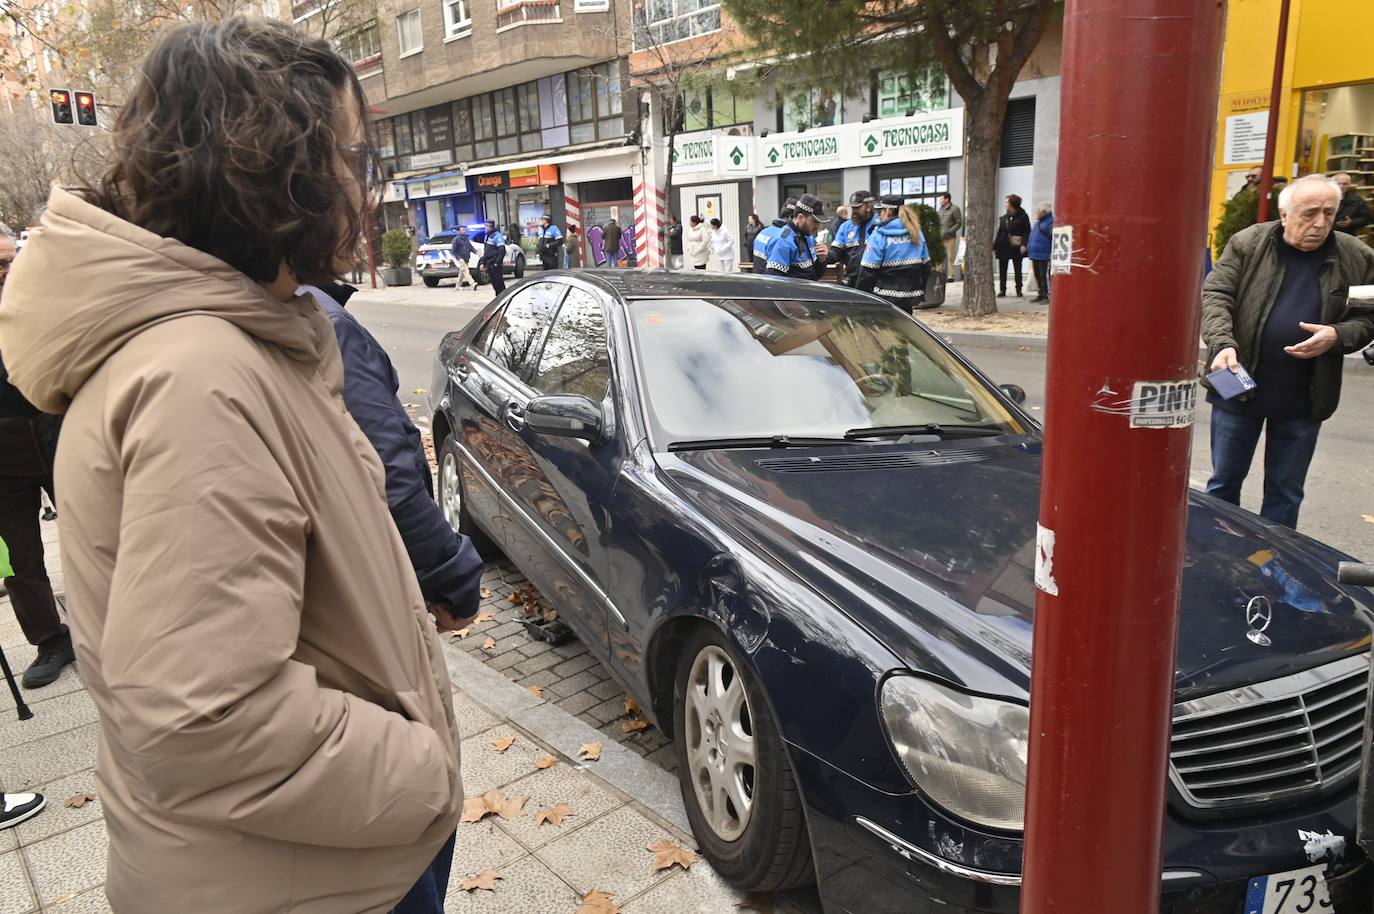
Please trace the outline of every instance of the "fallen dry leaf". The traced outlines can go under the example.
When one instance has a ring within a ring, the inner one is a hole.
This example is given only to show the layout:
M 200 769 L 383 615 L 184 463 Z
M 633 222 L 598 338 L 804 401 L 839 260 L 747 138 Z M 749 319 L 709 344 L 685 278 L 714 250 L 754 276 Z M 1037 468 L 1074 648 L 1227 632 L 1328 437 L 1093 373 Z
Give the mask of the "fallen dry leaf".
M 509 820 L 520 817 L 523 813 L 523 808 L 529 797 L 525 795 L 507 798 L 493 790 L 489 792 L 488 797 L 495 794 L 499 801 L 488 800 L 488 804 L 492 811 L 504 819 Z
M 475 625 L 485 621 L 491 621 L 494 617 L 492 613 L 488 611 L 482 611 L 474 618 L 473 625 Z
M 489 868 L 462 883 L 462 888 L 468 892 L 472 892 L 478 889 L 495 892 L 495 880 L 504 878 L 493 869 Z
M 470 635 L 471 631 L 470 626 L 451 632 L 451 638 L 455 638 L 460 640 L 465 639 Z
M 72 795 L 65 800 L 64 805 L 67 808 L 82 808 L 86 803 L 97 799 L 96 794 L 92 793 L 81 792 Z
M 551 808 L 539 811 L 535 816 L 536 827 L 540 826 L 545 822 L 549 822 L 556 826 L 560 827 L 564 818 L 575 814 L 569 804 L 562 802 Z
M 745 898 L 735 904 L 734 907 L 738 909 L 746 909 L 755 911 L 759 914 L 774 914 L 776 901 L 772 895 L 763 893 L 751 892 L 746 894 Z
M 496 642 L 492 637 L 487 637 L 481 647 L 484 650 L 493 650 L 496 646 Z
M 427 388 L 416 387 L 418 388 L 414 388 L 412 392 L 415 394 L 422 394 L 427 392 Z
M 467 797 L 464 802 L 464 810 L 459 823 L 476 823 L 493 811 L 489 809 L 485 797 Z
M 1374 524 L 1374 515 L 1364 514 L 1362 516 L 1362 520 L 1368 523 Z
M 574 914 L 620 914 L 620 909 L 614 902 L 611 895 L 594 889 L 584 897 L 582 903 Z
M 520 596 L 518 592 L 513 592 L 508 595 L 508 601 L 513 605 L 517 605 L 522 602 Z
M 432 352 L 435 351 L 435 347 L 429 347 L 424 351 L 428 352 Z
M 1018 351 L 1028 352 L 1031 351 L 1031 347 L 1025 346 L 1019 346 Z
M 492 595 L 492 591 L 483 587 L 480 592 L 480 597 L 483 599 L 489 599 Z
M 582 744 L 579 750 L 579 755 L 586 760 L 599 760 L 603 746 L 602 742 L 596 741 L 597 742 L 586 743 Z
M 542 770 L 550 768 L 557 764 L 557 760 L 555 756 L 551 755 L 546 755 L 538 761 L 537 768 Z
M 655 871 L 671 868 L 675 864 L 680 866 L 685 870 L 690 868 L 698 859 L 695 853 L 667 839 L 662 839 L 652 844 L 648 845 L 647 849 L 655 855 L 652 866 Z
M 623 702 L 626 715 L 642 716 L 642 710 L 635 700 L 631 697 L 626 695 Z
M 511 735 L 496 739 L 491 742 L 492 747 L 499 753 L 503 753 L 510 748 L 516 740 L 516 736 Z
M 641 717 L 632 719 L 627 721 L 622 724 L 622 728 L 623 732 L 628 733 L 639 732 L 645 730 L 649 727 L 649 722 L 645 719 Z
M 538 697 L 542 698 L 545 690 L 544 687 L 538 686 L 530 686 L 526 688 L 530 693 Z

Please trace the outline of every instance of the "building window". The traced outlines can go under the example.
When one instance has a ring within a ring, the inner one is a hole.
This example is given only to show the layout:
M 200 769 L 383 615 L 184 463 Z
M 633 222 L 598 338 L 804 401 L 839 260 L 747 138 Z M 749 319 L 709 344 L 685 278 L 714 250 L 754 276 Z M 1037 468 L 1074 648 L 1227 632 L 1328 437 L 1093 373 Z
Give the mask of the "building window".
M 473 125 L 470 100 L 465 98 L 454 102 L 452 106 L 452 113 L 454 136 L 455 160 L 459 162 L 474 161 L 473 132 Z
M 1003 127 L 1000 162 L 999 167 L 1005 168 L 1009 167 L 1030 166 L 1034 164 L 1034 143 L 1036 99 L 1033 97 L 1009 101 Z
M 542 147 L 540 132 L 540 110 L 538 85 L 535 81 L 517 86 L 517 102 L 521 150 L 526 151 L 537 150 Z
M 415 151 L 412 138 L 411 123 L 409 115 L 402 115 L 392 119 L 395 135 L 395 150 L 397 155 L 401 157 L 409 156 Z
M 873 109 L 877 117 L 885 118 L 905 115 L 909 111 L 921 112 L 947 109 L 949 105 L 948 83 L 943 71 L 934 66 L 923 75 L 892 72 L 881 72 L 876 76 L 873 103 Z
M 392 119 L 386 119 L 374 122 L 375 140 L 378 157 L 384 159 L 394 158 L 397 152 Z
M 403 57 L 420 52 L 423 48 L 423 39 L 421 25 L 420 10 L 417 8 L 404 13 L 397 17 L 397 24 L 400 54 Z
M 496 138 L 495 119 L 492 107 L 492 96 L 488 94 L 472 97 L 472 124 L 476 159 L 490 158 L 496 156 Z
M 840 92 L 828 92 L 818 89 L 791 93 L 783 97 L 779 110 L 778 130 L 788 132 L 823 127 L 832 126 L 840 122 L 842 98 Z
M 381 54 L 380 35 L 375 18 L 338 39 L 337 44 L 340 53 L 355 64 Z
M 737 94 L 734 87 L 712 87 L 684 92 L 683 120 L 681 128 L 684 132 L 731 127 L 738 125 L 748 125 L 751 129 L 754 118 L 752 93 L 742 91 Z
M 431 150 L 430 137 L 426 121 L 426 114 L 423 110 L 412 112 L 404 117 L 410 118 L 412 140 L 415 153 L 423 153 Z
M 515 93 L 514 87 L 494 92 L 494 105 L 498 155 L 509 155 L 520 152 L 519 145 Z
M 294 21 L 298 23 L 304 19 L 314 15 L 319 12 L 319 0 L 295 0 L 292 4 L 292 16 Z
M 450 38 L 457 37 L 460 33 L 469 32 L 471 28 L 471 20 L 468 9 L 468 0 L 443 0 L 446 37 Z
M 623 113 L 623 89 L 619 61 L 611 61 L 567 74 L 567 100 L 570 125 L 570 143 L 577 144 L 623 136 L 625 131 Z
M 279 0 L 262 0 L 261 7 L 262 15 L 267 18 L 280 18 L 280 5 Z
M 706 0 L 646 0 L 642 12 L 637 11 L 637 16 L 643 16 L 634 29 L 636 47 L 645 48 L 707 34 L 717 31 L 721 28 L 720 4 Z

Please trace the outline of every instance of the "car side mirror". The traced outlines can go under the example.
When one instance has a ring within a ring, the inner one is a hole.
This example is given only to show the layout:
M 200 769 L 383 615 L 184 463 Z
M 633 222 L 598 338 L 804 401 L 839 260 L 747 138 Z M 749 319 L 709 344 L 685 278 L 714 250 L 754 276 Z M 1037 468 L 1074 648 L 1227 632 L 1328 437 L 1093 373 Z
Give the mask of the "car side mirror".
M 594 441 L 598 439 L 603 422 L 601 406 L 582 396 L 543 396 L 531 400 L 526 407 L 524 418 L 527 427 L 540 434 Z
M 1024 404 L 1027 395 L 1024 388 L 1016 384 L 1003 384 L 998 387 L 1005 395 L 1018 405 Z

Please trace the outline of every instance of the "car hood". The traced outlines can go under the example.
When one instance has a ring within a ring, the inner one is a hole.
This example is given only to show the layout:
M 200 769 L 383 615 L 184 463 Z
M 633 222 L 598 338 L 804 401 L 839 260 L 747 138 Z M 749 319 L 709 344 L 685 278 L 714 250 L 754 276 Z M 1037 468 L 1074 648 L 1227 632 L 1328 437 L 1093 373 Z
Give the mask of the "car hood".
M 1003 437 L 966 441 L 851 447 L 687 451 L 658 455 L 659 466 L 694 505 L 764 551 L 871 631 L 910 666 L 980 691 L 1023 697 L 1029 693 L 1030 652 L 1035 599 L 1034 564 L 1041 464 L 1039 439 Z M 1193 492 L 1189 499 L 1176 684 L 1178 701 L 1284 675 L 1369 649 L 1370 630 L 1355 605 L 1372 606 L 1368 592 L 1341 587 L 1334 578 L 1342 553 L 1209 497 Z M 1249 640 L 1244 607 L 1255 596 L 1267 596 L 1274 610 L 1267 647 Z

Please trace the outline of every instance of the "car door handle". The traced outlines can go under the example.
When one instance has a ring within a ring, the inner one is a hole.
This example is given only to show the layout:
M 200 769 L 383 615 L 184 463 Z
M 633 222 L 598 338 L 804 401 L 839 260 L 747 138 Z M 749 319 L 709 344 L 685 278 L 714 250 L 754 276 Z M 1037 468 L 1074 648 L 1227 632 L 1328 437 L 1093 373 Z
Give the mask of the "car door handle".
M 521 431 L 525 426 L 525 407 L 517 401 L 512 401 L 507 403 L 504 412 L 504 418 L 507 425 L 513 430 L 517 432 Z

